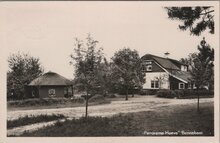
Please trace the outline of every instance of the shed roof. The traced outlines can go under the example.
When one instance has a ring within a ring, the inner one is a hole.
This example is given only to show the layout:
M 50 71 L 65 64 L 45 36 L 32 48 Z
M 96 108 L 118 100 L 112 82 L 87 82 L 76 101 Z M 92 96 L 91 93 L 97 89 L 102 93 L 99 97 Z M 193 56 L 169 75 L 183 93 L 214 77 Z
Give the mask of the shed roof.
M 54 85 L 55 86 L 59 86 L 72 85 L 72 82 L 66 78 L 56 73 L 52 72 L 48 72 L 39 77 L 33 80 L 29 85 L 30 86 L 50 86 Z

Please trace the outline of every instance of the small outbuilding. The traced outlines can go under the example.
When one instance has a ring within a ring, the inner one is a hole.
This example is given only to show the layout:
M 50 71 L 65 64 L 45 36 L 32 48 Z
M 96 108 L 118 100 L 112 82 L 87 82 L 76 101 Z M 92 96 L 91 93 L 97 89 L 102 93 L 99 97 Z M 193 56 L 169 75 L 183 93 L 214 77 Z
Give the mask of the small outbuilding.
M 26 92 L 29 97 L 48 98 L 49 97 L 69 97 L 73 96 L 73 86 L 72 82 L 68 79 L 56 73 L 52 72 L 48 72 L 35 79 L 26 87 L 27 91 L 28 92 Z

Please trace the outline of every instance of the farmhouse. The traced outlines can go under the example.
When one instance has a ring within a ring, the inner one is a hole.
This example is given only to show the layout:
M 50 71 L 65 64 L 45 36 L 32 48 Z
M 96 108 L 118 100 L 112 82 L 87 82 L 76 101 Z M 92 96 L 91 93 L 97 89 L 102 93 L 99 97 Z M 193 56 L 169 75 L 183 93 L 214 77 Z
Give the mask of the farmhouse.
M 143 84 L 143 89 L 173 89 L 171 90 L 178 89 L 189 89 L 192 87 L 190 81 L 191 76 L 189 72 L 188 71 L 188 66 L 176 60 L 168 58 L 159 57 L 154 55 L 148 54 L 147 54 L 142 57 L 142 70 L 145 74 L 146 81 L 144 85 Z
M 72 82 L 66 78 L 56 73 L 52 72 L 48 72 L 33 80 L 27 87 L 28 95 L 34 97 L 44 98 L 49 97 L 69 97 L 73 95 L 73 89 Z

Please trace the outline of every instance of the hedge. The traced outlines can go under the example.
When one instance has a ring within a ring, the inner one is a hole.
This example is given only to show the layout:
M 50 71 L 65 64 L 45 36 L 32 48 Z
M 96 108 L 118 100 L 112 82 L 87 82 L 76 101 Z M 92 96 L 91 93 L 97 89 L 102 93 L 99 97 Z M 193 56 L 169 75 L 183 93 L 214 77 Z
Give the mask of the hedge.
M 154 95 L 159 91 L 155 89 L 151 90 L 149 89 L 147 90 L 142 90 L 138 93 L 141 95 Z
M 203 97 L 213 97 L 214 93 L 214 91 L 211 91 L 211 92 L 207 90 L 197 90 L 199 91 L 195 90 L 186 89 L 184 90 L 171 90 L 164 89 L 160 90 L 156 93 L 158 97 L 171 98 L 196 98 L 198 94 Z

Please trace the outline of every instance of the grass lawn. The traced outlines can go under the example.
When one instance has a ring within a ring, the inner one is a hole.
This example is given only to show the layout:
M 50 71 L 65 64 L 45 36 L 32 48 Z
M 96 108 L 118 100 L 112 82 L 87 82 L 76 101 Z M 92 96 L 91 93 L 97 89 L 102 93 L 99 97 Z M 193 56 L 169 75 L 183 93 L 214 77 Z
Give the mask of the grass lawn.
M 196 108 L 196 104 L 183 105 L 167 106 L 160 107 L 153 111 L 149 111 L 116 115 L 110 118 L 104 117 L 89 117 L 87 120 L 84 118 L 69 120 L 63 122 L 59 122 L 54 125 L 43 128 L 33 132 L 26 132 L 21 136 L 53 136 L 57 137 L 68 136 L 154 136 L 154 134 L 148 134 L 146 133 L 161 132 L 168 132 L 172 134 L 158 134 L 168 136 L 184 135 L 181 131 L 188 132 L 202 132 L 202 134 L 196 134 L 202 136 L 214 136 L 214 110 L 213 103 L 201 103 L 201 112 L 197 114 Z M 189 136 L 189 134 L 186 135 Z
M 19 119 L 13 120 L 8 120 L 7 123 L 7 129 L 10 129 L 16 127 L 27 125 L 33 124 L 35 123 L 46 122 L 55 120 L 65 118 L 65 116 L 61 115 L 41 115 L 37 116 L 30 116 L 20 117 Z

